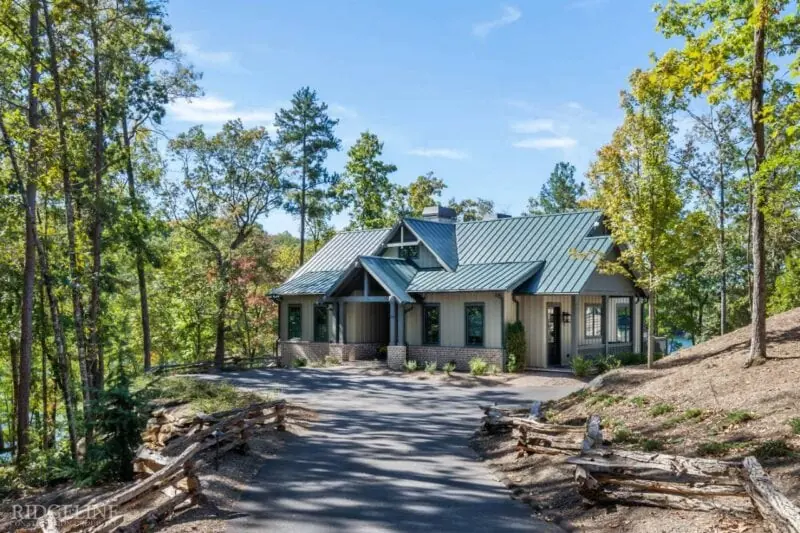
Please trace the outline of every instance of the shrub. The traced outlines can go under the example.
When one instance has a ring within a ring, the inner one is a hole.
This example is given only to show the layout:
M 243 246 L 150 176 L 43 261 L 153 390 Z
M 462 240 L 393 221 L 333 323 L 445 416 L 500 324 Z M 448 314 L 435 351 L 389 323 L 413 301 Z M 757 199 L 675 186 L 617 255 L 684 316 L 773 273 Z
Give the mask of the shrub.
M 626 443 L 630 443 L 637 442 L 638 438 L 632 431 L 627 428 L 623 426 L 616 429 L 613 434 L 613 442 L 622 444 Z
M 800 435 L 800 418 L 794 418 L 789 421 L 789 424 L 792 430 L 792 433 L 796 435 Z
M 325 367 L 326 366 L 338 366 L 342 363 L 341 362 L 338 358 L 331 356 L 326 356 L 324 360 Z
M 517 321 L 506 326 L 506 349 L 509 355 L 507 364 L 509 372 L 518 372 L 524 369 L 525 363 L 524 356 L 527 352 L 527 344 L 524 326 L 521 321 Z
M 436 361 L 430 361 L 425 364 L 425 371 L 429 374 L 433 375 L 437 371 L 438 365 Z
M 699 444 L 697 450 L 697 454 L 701 456 L 718 456 L 725 455 L 734 446 L 728 442 L 710 441 Z
M 753 453 L 758 460 L 766 460 L 775 458 L 790 457 L 794 455 L 793 449 L 783 440 L 770 440 L 763 443 L 756 448 Z
M 723 428 L 727 428 L 735 425 L 739 425 L 747 422 L 752 420 L 756 418 L 755 414 L 751 412 L 742 410 L 735 410 L 731 411 L 726 415 L 721 424 Z
M 488 373 L 491 375 L 496 375 L 500 373 L 500 371 L 499 367 L 495 364 L 489 364 L 488 369 Z
M 469 366 L 471 374 L 477 376 L 482 376 L 486 374 L 489 368 L 489 365 L 486 360 L 478 356 L 475 356 L 469 360 Z
M 618 368 L 622 366 L 620 361 L 616 357 L 612 355 L 605 355 L 597 357 L 594 361 L 594 365 L 598 373 L 602 374 L 610 370 Z
M 308 361 L 306 359 L 300 358 L 296 358 L 292 360 L 292 367 L 295 368 L 300 368 L 305 367 L 308 365 Z
M 443 370 L 449 377 L 456 369 L 456 364 L 454 361 L 450 361 L 443 366 Z
M 4 499 L 8 497 L 12 497 L 18 495 L 23 490 L 24 485 L 14 466 L 10 466 L 0 465 L 0 499 Z
M 673 412 L 675 408 L 672 404 L 660 403 L 653 406 L 649 411 L 649 415 L 653 417 L 661 416 L 669 413 Z
M 586 377 L 590 372 L 592 368 L 592 364 L 591 361 L 578 354 L 571 359 L 570 364 L 571 368 L 573 372 L 576 377 Z
M 415 372 L 418 368 L 418 364 L 416 360 L 407 360 L 403 365 L 405 371 L 408 372 Z
M 633 405 L 640 408 L 643 408 L 650 403 L 650 401 L 647 397 L 643 396 L 639 395 L 641 396 L 636 396 L 631 399 L 630 402 Z

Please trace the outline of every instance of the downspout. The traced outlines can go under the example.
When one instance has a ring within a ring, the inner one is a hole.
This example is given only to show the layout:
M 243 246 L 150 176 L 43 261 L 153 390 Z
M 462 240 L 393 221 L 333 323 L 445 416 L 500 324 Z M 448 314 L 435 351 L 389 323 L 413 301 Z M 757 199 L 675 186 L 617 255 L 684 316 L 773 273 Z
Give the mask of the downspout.
M 270 297 L 273 302 L 277 304 L 278 308 L 278 325 L 276 338 L 273 349 L 273 355 L 277 358 L 279 354 L 279 348 L 281 340 L 282 311 L 281 297 L 276 295 L 271 295 Z
M 520 320 L 520 310 L 519 312 L 520 307 L 520 303 L 518 299 L 517 300 L 517 295 L 512 293 L 512 300 L 515 304 L 515 319 L 518 323 Z
M 407 338 L 408 323 L 407 314 L 412 311 L 414 307 L 413 304 L 403 304 L 402 309 L 403 314 L 404 312 L 404 319 L 403 338 L 399 339 L 399 343 L 404 346 L 407 346 L 406 338 Z

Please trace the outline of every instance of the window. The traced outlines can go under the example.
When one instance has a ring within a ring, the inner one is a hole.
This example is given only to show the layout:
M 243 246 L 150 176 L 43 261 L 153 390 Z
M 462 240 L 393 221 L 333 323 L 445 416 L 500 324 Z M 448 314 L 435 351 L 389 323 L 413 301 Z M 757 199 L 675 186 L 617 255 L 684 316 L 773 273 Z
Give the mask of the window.
M 288 339 L 300 339 L 302 336 L 302 306 L 295 304 L 288 306 Z
M 426 304 L 423 308 L 423 344 L 428 345 L 438 345 L 440 342 L 440 308 L 438 304 Z
M 480 303 L 470 303 L 465 305 L 465 314 L 466 346 L 483 346 L 484 342 L 484 304 Z
M 321 305 L 314 306 L 314 342 L 330 342 L 329 333 L 329 314 L 327 306 Z
M 588 339 L 601 337 L 602 326 L 601 323 L 601 304 L 585 304 L 584 323 L 584 337 Z
M 625 303 L 616 304 L 616 342 L 628 343 L 631 339 L 631 317 L 629 304 Z
M 419 246 L 415 245 L 411 246 L 401 246 L 398 251 L 399 258 L 417 259 L 419 255 Z

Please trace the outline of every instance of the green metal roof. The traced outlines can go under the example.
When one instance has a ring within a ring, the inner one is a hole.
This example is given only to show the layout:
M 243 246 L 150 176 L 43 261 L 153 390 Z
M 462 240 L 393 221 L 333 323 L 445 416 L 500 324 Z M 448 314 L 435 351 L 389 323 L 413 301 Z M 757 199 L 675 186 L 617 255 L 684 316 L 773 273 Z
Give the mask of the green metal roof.
M 460 265 L 454 273 L 442 270 L 424 270 L 418 272 L 407 289 L 409 293 L 441 292 L 480 291 L 507 291 L 512 290 L 522 283 L 530 278 L 543 266 L 543 262 L 522 262 L 518 263 L 486 264 Z
M 574 294 L 580 291 L 596 268 L 596 259 L 610 253 L 613 243 L 609 236 L 589 237 L 594 227 L 601 222 L 600 211 L 577 211 L 568 213 L 511 218 L 454 224 L 408 219 L 403 221 L 433 253 L 445 268 L 441 270 L 420 270 L 411 279 L 411 266 L 403 261 L 362 257 L 378 255 L 393 229 L 339 233 L 274 294 L 300 294 L 303 287 L 310 287 L 308 294 L 322 294 L 332 287 L 344 272 L 352 268 L 359 257 L 363 266 L 392 293 L 403 299 L 402 293 L 512 290 L 533 294 Z
M 342 271 L 322 271 L 320 272 L 307 272 L 294 276 L 278 288 L 274 289 L 271 294 L 276 295 L 310 295 L 325 294 L 330 286 L 336 282 L 341 275 Z
M 359 261 L 362 266 L 389 294 L 394 296 L 402 303 L 411 303 L 415 302 L 414 298 L 409 295 L 406 290 L 417 272 L 415 267 L 403 259 L 366 256 L 361 256 Z
M 452 223 L 444 223 L 428 221 L 410 218 L 405 218 L 404 222 L 407 227 L 428 247 L 443 267 L 449 270 L 455 270 L 459 262 L 458 252 L 456 246 L 456 225 Z

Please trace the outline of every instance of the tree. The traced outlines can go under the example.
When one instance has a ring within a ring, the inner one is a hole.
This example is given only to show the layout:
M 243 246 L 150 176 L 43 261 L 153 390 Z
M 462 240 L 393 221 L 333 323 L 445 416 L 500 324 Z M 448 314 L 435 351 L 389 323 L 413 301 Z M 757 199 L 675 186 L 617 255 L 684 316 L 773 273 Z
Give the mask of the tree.
M 428 173 L 417 177 L 412 183 L 405 187 L 398 187 L 395 195 L 397 206 L 392 209 L 398 212 L 398 217 L 420 217 L 426 207 L 437 205 L 446 186 L 443 180 L 435 176 L 433 172 Z
M 286 205 L 288 211 L 298 215 L 300 219 L 300 265 L 305 262 L 306 225 L 310 214 L 314 216 L 315 224 L 319 224 L 318 220 L 326 221 L 330 211 L 324 208 L 325 195 L 312 193 L 335 183 L 337 177 L 329 174 L 323 165 L 329 150 L 340 150 L 341 143 L 334 134 L 334 129 L 338 122 L 327 115 L 327 104 L 318 101 L 317 93 L 308 87 L 303 87 L 293 95 L 291 109 L 282 109 L 276 114 L 275 123 L 277 130 L 277 147 L 282 161 L 290 173 L 288 182 L 289 192 Z M 309 192 L 313 195 L 314 209 L 309 211 Z
M 396 166 L 380 160 L 383 150 L 383 144 L 374 133 L 363 132 L 358 140 L 348 151 L 348 157 L 343 178 L 333 189 L 338 210 L 349 209 L 351 213 L 350 229 L 372 229 L 390 226 L 394 221 L 388 207 L 395 189 L 388 176 L 398 170 Z
M 221 368 L 225 355 L 226 313 L 230 297 L 233 255 L 252 233 L 259 219 L 281 205 L 283 193 L 279 177 L 279 168 L 272 151 L 272 144 L 265 128 L 245 129 L 239 120 L 226 123 L 220 132 L 208 138 L 201 127 L 195 127 L 171 140 L 168 147 L 182 166 L 183 178 L 181 184 L 174 184 L 167 190 L 167 200 L 175 221 L 188 231 L 206 250 L 213 258 L 216 269 L 215 365 Z
M 654 359 L 654 337 L 656 333 L 656 305 L 659 292 L 695 251 L 692 247 L 703 241 L 695 235 L 703 226 L 695 217 L 682 217 L 683 203 L 678 193 L 681 175 L 670 163 L 669 155 L 672 148 L 670 138 L 672 127 L 670 114 L 664 99 L 647 84 L 647 79 L 638 72 L 631 77 L 631 93 L 623 93 L 621 104 L 625 114 L 624 122 L 614 133 L 610 143 L 602 147 L 588 174 L 591 186 L 595 193 L 593 203 L 603 211 L 605 223 L 615 242 L 620 245 L 620 256 L 611 262 L 598 257 L 602 270 L 624 274 L 637 273 L 636 283 L 649 294 L 648 305 L 648 322 L 649 330 L 647 352 L 649 367 Z
M 578 209 L 579 201 L 586 193 L 584 184 L 575 181 L 575 166 L 563 161 L 556 164 L 547 181 L 542 188 L 538 198 L 532 197 L 528 200 L 527 214 L 532 215 L 558 213 Z
M 788 0 L 727 0 L 681 2 L 670 0 L 665 6 L 659 7 L 658 28 L 667 38 L 679 37 L 685 42 L 683 49 L 673 49 L 659 59 L 654 70 L 654 76 L 662 86 L 676 94 L 707 98 L 712 103 L 728 98 L 747 104 L 750 109 L 750 128 L 752 133 L 751 216 L 752 265 L 751 348 L 745 367 L 766 361 L 766 281 L 765 252 L 766 220 L 773 197 L 782 195 L 786 188 L 786 175 L 792 175 L 796 181 L 796 173 L 786 168 L 797 164 L 797 154 L 791 147 L 796 128 L 798 101 L 796 83 L 782 65 L 794 61 L 800 49 L 800 26 Z
M 484 217 L 494 212 L 494 202 L 490 200 L 482 198 L 472 199 L 465 199 L 457 202 L 453 197 L 448 203 L 448 207 L 454 210 L 457 216 L 458 220 L 463 222 L 483 220 Z

